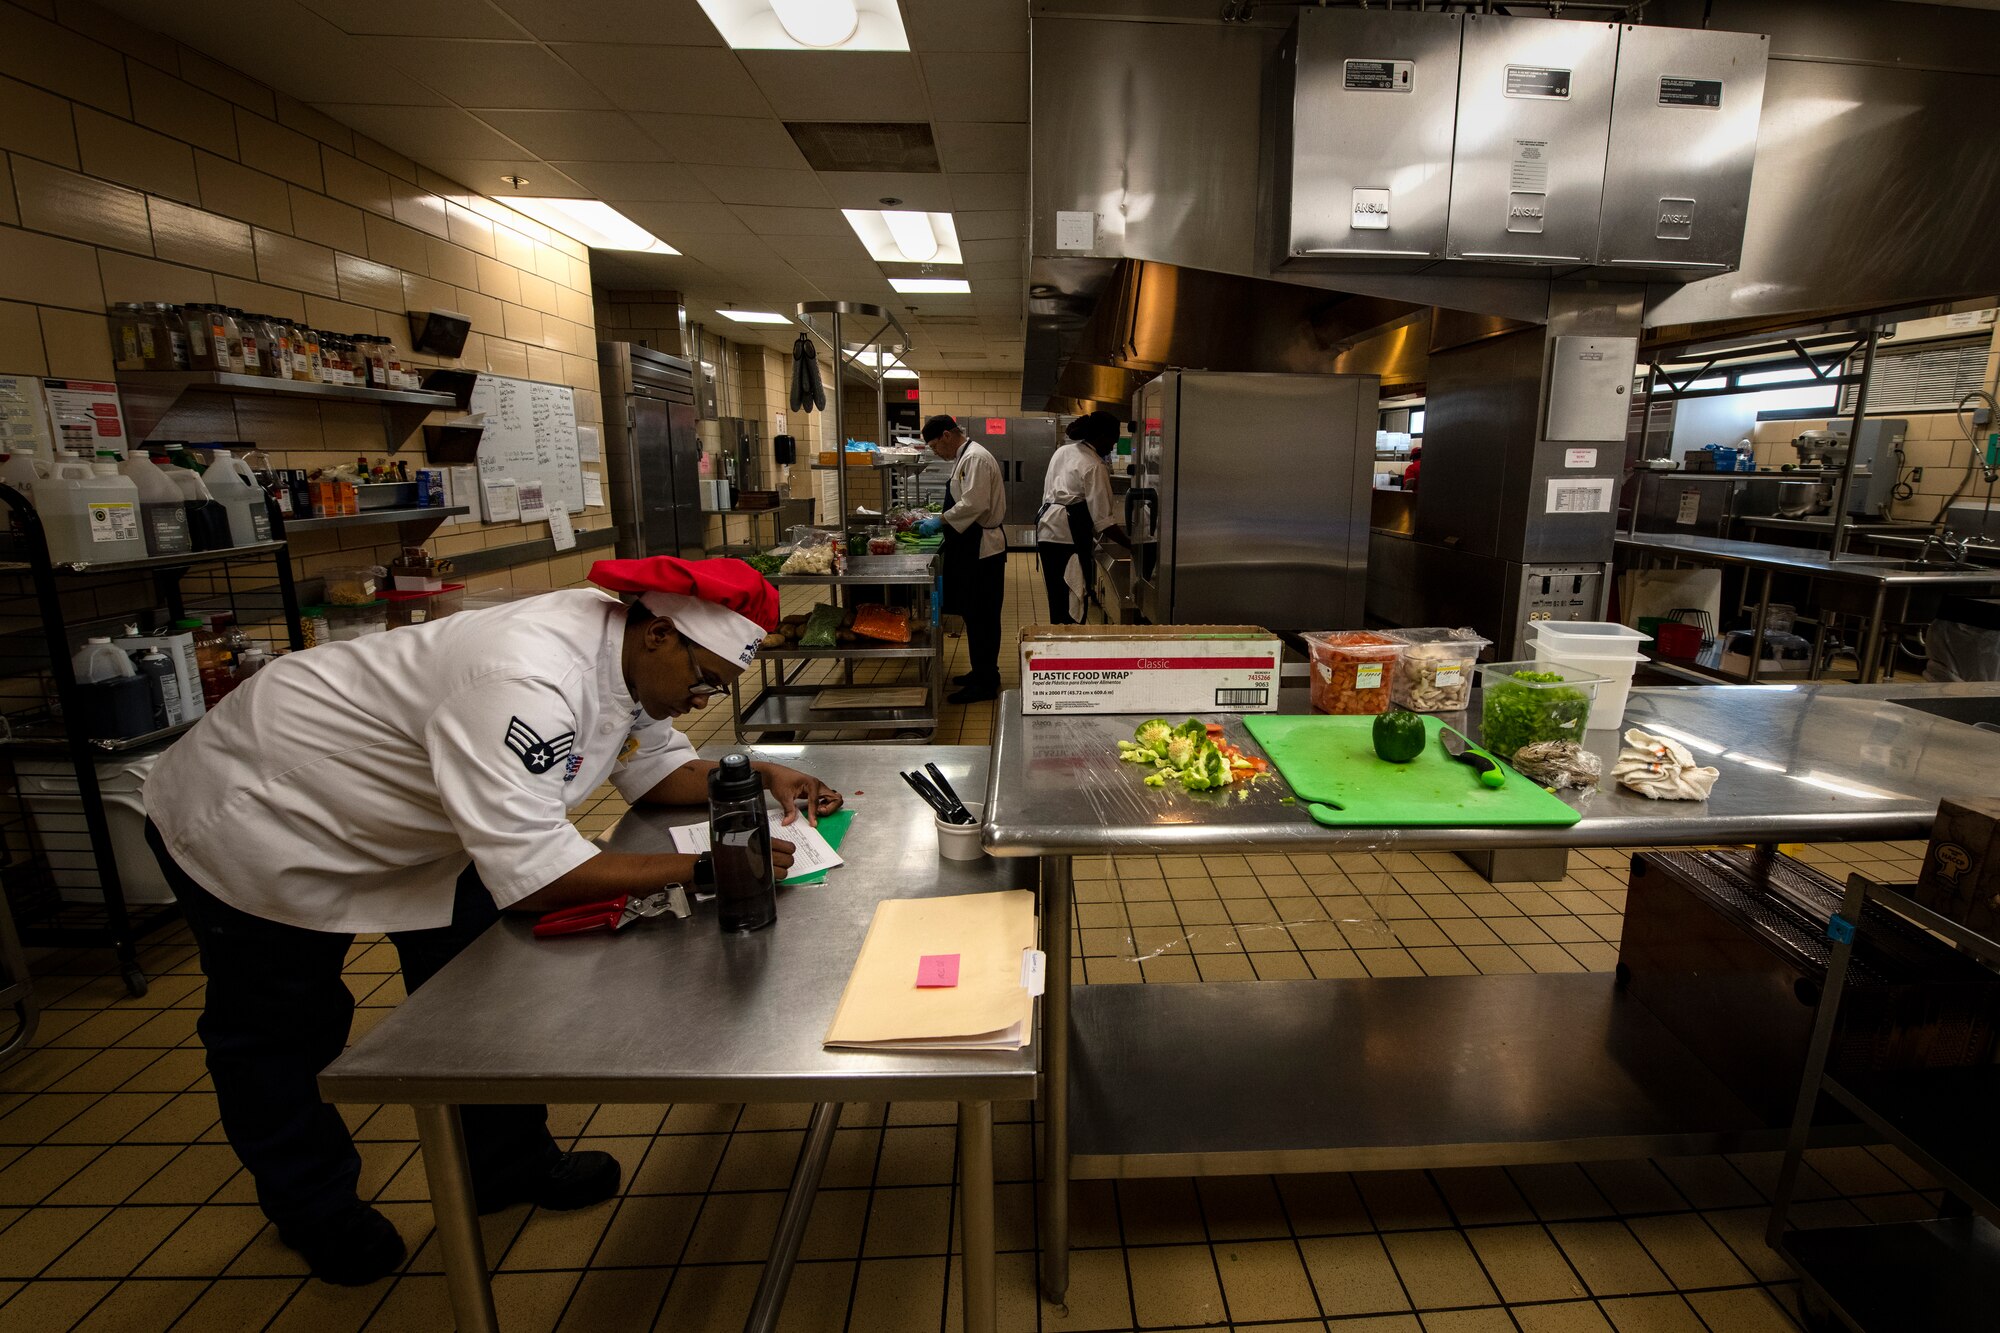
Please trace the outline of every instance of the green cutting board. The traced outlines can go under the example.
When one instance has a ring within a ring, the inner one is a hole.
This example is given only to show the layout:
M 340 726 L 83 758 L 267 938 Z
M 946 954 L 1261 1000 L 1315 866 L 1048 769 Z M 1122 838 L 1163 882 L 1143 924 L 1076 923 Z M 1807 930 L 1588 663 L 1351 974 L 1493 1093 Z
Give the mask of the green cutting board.
M 1571 825 L 1581 819 L 1578 811 L 1504 764 L 1506 783 L 1498 789 L 1486 788 L 1475 769 L 1450 757 L 1439 740 L 1440 720 L 1424 715 L 1428 743 L 1417 759 L 1405 765 L 1383 761 L 1373 752 L 1372 716 L 1309 716 L 1254 714 L 1244 717 L 1244 725 L 1317 822 L 1331 826 L 1404 827 L 1467 827 L 1513 825 Z

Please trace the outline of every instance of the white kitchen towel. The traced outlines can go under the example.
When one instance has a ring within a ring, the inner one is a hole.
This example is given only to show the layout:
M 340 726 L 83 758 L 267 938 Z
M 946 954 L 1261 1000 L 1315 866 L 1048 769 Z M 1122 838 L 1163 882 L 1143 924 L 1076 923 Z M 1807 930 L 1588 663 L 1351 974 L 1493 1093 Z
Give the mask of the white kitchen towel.
M 1623 734 L 1624 744 L 1614 766 L 1613 775 L 1618 783 L 1650 799 L 1706 800 L 1720 773 L 1716 768 L 1696 765 L 1692 752 L 1676 742 L 1633 728 Z
M 1088 585 L 1084 576 L 1079 555 L 1072 555 L 1066 563 L 1063 576 L 1065 585 L 1069 593 L 1069 608 L 1072 623 L 1084 624 L 1087 605 Z

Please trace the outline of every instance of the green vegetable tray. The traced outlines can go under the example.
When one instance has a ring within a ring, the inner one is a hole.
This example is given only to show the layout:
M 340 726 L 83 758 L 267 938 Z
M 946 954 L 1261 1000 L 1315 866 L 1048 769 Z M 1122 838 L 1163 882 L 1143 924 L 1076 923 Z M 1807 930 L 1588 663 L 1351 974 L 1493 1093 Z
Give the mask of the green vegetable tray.
M 1477 770 L 1452 758 L 1441 746 L 1439 718 L 1423 716 L 1428 742 L 1417 758 L 1408 764 L 1392 764 L 1376 757 L 1372 740 L 1373 716 L 1313 716 L 1250 714 L 1243 724 L 1317 823 L 1340 827 L 1468 827 L 1529 825 L 1568 826 L 1582 818 L 1576 809 L 1505 764 L 1506 784 L 1495 790 L 1482 785 Z

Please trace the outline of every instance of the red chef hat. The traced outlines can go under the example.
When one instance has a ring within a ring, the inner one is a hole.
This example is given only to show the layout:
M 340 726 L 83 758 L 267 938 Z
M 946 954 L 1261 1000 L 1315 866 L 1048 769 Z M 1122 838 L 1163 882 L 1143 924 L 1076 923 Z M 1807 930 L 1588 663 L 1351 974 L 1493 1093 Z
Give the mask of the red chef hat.
M 748 666 L 764 636 L 779 624 L 779 593 L 762 575 L 741 560 L 722 557 L 693 561 L 667 556 L 595 561 L 588 575 L 589 581 L 609 591 L 640 593 L 640 600 L 653 614 L 671 619 L 680 633 L 726 660 Z

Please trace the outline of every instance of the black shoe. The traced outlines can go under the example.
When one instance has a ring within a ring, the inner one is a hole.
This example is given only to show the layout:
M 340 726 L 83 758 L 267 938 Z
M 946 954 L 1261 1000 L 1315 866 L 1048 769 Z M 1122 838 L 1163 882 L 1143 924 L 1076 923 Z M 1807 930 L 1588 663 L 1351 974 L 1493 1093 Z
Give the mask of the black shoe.
M 280 1238 L 307 1261 L 313 1275 L 330 1284 L 353 1287 L 368 1285 L 395 1273 L 403 1264 L 407 1250 L 403 1239 L 390 1220 L 372 1206 L 356 1201 L 351 1208 L 321 1223 L 280 1229 Z
M 606 1201 L 617 1193 L 621 1176 L 620 1164 L 611 1154 L 600 1151 L 565 1152 L 547 1165 L 484 1188 L 475 1187 L 477 1209 L 483 1216 L 524 1201 L 551 1211 L 569 1211 Z
M 973 684 L 979 679 L 979 672 L 968 672 L 952 677 L 951 684 L 962 687 Z
M 966 685 L 961 689 L 948 696 L 946 702 L 953 705 L 963 705 L 994 700 L 1000 692 L 997 683 L 975 681 Z

